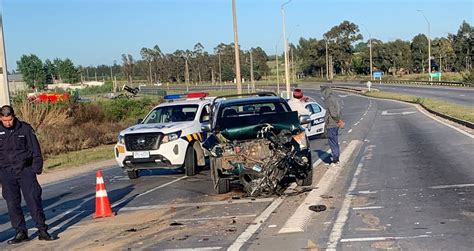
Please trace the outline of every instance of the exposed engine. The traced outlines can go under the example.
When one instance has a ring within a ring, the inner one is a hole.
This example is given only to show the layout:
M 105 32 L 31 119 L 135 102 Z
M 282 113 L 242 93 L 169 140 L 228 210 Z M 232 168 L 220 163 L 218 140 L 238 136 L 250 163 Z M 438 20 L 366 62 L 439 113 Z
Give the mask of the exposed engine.
M 222 174 L 238 177 L 245 190 L 249 196 L 266 195 L 277 193 L 284 187 L 283 180 L 289 173 L 293 174 L 297 177 L 306 177 L 309 159 L 302 155 L 300 150 L 293 139 L 294 135 L 289 130 L 281 130 L 278 132 L 271 124 L 263 124 L 258 132 L 257 139 L 238 141 L 229 141 L 220 134 L 217 135 L 215 144 L 209 150 L 219 163 Z

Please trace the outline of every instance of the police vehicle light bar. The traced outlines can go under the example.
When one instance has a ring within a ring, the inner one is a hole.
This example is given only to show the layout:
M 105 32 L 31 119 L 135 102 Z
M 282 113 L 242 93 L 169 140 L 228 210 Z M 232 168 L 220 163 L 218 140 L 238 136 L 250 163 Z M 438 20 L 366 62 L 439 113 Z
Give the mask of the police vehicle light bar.
M 186 98 L 204 98 L 208 96 L 208 93 L 202 92 L 194 92 L 196 93 L 180 94 L 172 94 L 164 96 L 164 99 L 167 100 L 185 99 Z

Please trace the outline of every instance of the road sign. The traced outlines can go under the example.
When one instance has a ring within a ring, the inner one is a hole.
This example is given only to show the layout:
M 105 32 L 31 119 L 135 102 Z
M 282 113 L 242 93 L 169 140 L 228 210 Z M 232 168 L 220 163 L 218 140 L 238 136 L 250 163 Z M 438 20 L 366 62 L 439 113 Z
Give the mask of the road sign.
M 382 78 L 383 73 L 380 71 L 376 71 L 374 72 L 373 73 L 373 77 L 376 78 Z
M 442 73 L 440 72 L 432 72 L 434 73 L 430 73 L 431 77 L 439 77 L 437 78 L 441 77 Z

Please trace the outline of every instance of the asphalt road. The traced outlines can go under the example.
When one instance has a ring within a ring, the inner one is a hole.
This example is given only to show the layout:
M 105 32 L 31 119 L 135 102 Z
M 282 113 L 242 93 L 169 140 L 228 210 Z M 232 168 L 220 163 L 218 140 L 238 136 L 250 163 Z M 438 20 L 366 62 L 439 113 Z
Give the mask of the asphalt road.
M 430 86 L 417 86 L 403 85 L 383 84 L 379 84 L 375 81 L 372 86 L 372 88 L 376 88 L 383 91 L 400 93 L 419 96 L 420 97 L 425 97 L 445 101 L 466 106 L 474 106 L 474 88 L 464 87 L 452 87 Z M 350 86 L 366 87 L 366 84 L 354 83 L 344 83 L 343 86 L 347 85 Z
M 343 168 L 325 202 L 327 211 L 312 214 L 302 233 L 282 234 L 277 233 L 296 209 L 305 199 L 306 193 L 295 194 L 282 198 L 244 198 L 240 186 L 234 185 L 230 194 L 216 196 L 213 192 L 208 170 L 204 170 L 194 177 L 184 177 L 182 173 L 166 171 L 144 172 L 138 180 L 129 180 L 119 167 L 109 167 L 104 170 L 104 176 L 113 211 L 119 213 L 116 217 L 93 221 L 95 197 L 95 173 L 87 174 L 43 187 L 43 201 L 51 231 L 61 238 L 53 243 L 42 243 L 36 240 L 20 245 L 22 249 L 52 248 L 61 249 L 88 248 L 118 243 L 114 247 L 138 249 L 146 248 L 161 250 L 171 249 L 204 248 L 211 250 L 224 250 L 234 244 L 246 233 L 250 233 L 249 239 L 242 244 L 242 250 L 295 250 L 333 247 L 344 250 L 360 249 L 365 250 L 380 247 L 392 247 L 406 249 L 451 249 L 462 250 L 474 246 L 472 234 L 474 230 L 474 174 L 473 165 L 474 139 L 430 119 L 411 106 L 389 101 L 373 100 L 351 94 L 337 93 L 344 101 L 343 115 L 347 127 L 341 131 L 340 141 L 344 152 L 350 142 L 357 141 L 364 142 L 361 150 Z M 14 232 L 10 227 L 5 202 L 2 198 L 0 205 L 0 249 L 9 248 L 5 241 L 13 236 Z M 317 137 L 311 140 L 314 162 L 328 150 L 327 140 Z M 320 102 L 318 90 L 305 90 L 305 94 L 313 97 Z M 158 212 L 163 212 L 160 217 L 144 223 L 146 216 Z M 319 172 L 330 170 L 322 163 L 317 168 Z M 31 235 L 35 232 L 34 223 L 28 219 Z M 107 238 L 101 237 L 103 232 L 119 234 Z M 406 115 L 396 114 L 406 111 L 414 113 Z M 257 228 L 255 232 L 248 229 Z M 171 226 L 172 222 L 180 223 Z

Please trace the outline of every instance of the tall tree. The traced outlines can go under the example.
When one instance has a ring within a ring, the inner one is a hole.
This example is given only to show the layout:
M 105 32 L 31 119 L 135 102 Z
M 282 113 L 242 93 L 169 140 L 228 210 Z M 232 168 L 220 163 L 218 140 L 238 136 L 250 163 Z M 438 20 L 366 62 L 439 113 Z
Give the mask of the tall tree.
M 131 84 L 133 80 L 134 66 L 134 61 L 132 55 L 128 54 L 122 54 L 122 62 L 123 66 L 122 69 L 126 77 L 129 84 Z
M 361 34 L 359 34 L 359 29 L 357 25 L 351 22 L 347 21 L 343 21 L 342 23 L 332 28 L 326 33 L 325 32 L 324 37 L 328 39 L 330 46 L 331 50 L 331 54 L 334 59 L 334 69 L 338 72 L 344 74 L 350 70 L 353 51 L 352 44 L 362 39 L 363 38 Z
M 411 43 L 411 52 L 412 56 L 413 70 L 418 73 L 425 72 L 425 70 L 429 67 L 424 67 L 428 65 L 427 61 L 428 57 L 428 41 L 427 37 L 423 34 L 417 34 L 413 39 Z
M 38 90 L 43 89 L 46 83 L 45 73 L 41 59 L 33 54 L 28 55 L 23 55 L 17 63 L 18 68 L 22 75 L 24 80 L 29 88 L 34 88 Z

